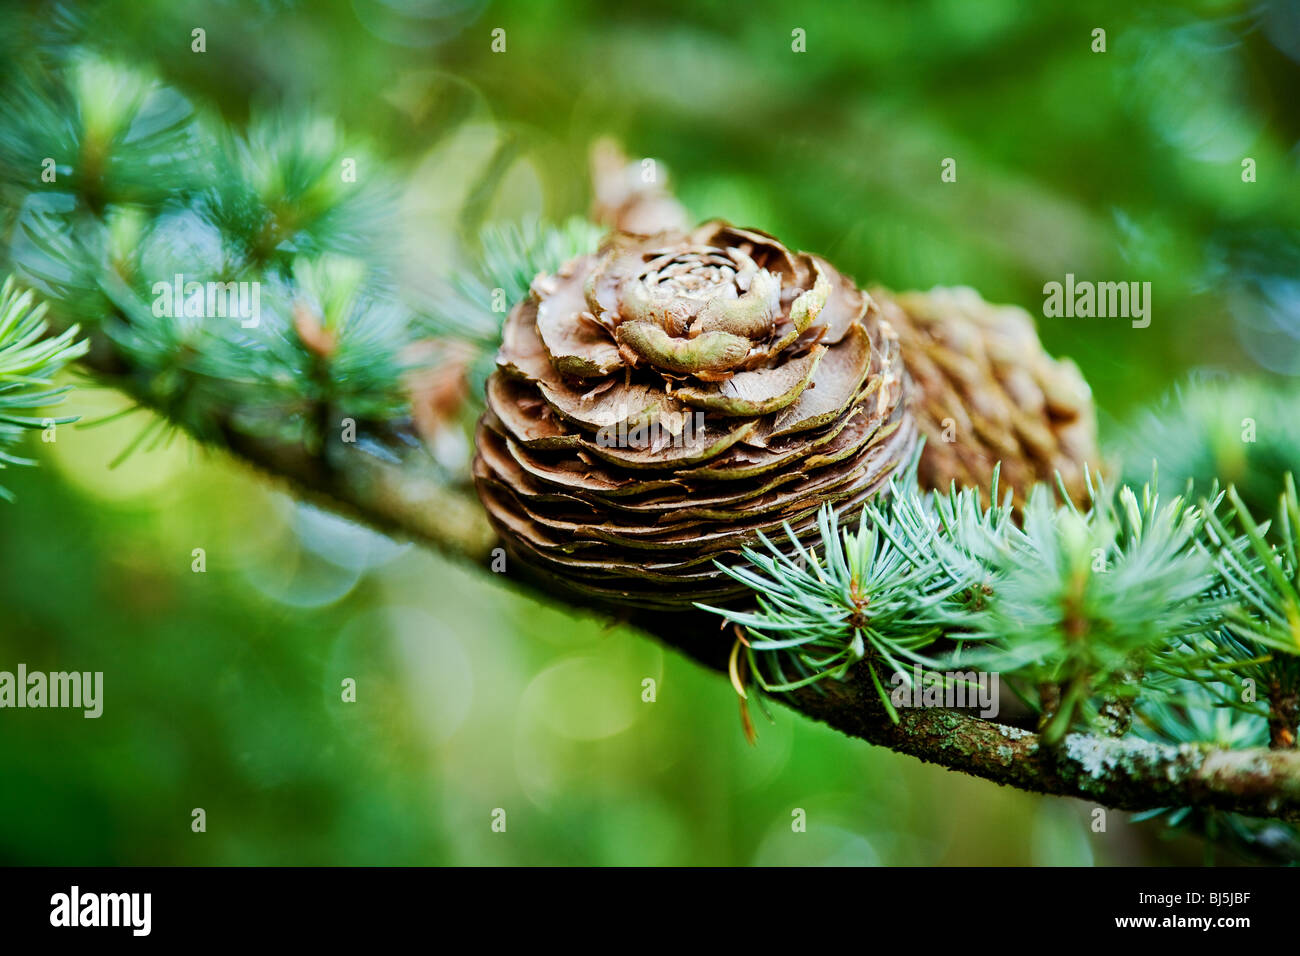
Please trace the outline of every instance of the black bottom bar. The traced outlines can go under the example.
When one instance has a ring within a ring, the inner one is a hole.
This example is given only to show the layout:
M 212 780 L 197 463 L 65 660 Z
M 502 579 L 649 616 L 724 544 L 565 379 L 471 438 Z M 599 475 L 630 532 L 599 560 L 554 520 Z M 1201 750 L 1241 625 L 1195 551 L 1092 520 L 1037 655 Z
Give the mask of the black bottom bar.
M 418 933 L 431 942 L 528 934 L 536 941 L 591 938 L 592 929 L 622 923 L 626 932 L 667 940 L 678 922 L 683 931 L 699 930 L 702 917 L 724 934 L 752 940 L 754 928 L 804 937 L 834 913 L 833 923 L 869 921 L 873 945 L 892 933 L 915 944 L 923 928 L 973 940 L 993 930 L 1041 930 L 1082 942 L 1098 938 L 1182 939 L 1191 934 L 1229 942 L 1263 929 L 1273 935 L 1291 929 L 1299 869 L 902 869 L 886 873 L 853 871 L 768 873 L 689 871 L 490 870 L 241 868 L 31 869 L 0 869 L 0 919 L 6 941 L 75 936 L 80 944 L 117 940 L 155 939 L 173 942 L 372 940 L 397 932 Z

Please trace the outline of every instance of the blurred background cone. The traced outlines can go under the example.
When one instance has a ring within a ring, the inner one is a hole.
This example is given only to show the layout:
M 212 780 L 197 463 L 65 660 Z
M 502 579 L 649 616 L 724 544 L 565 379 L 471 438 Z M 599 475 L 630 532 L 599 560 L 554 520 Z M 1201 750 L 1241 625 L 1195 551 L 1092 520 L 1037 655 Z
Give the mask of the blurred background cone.
M 1031 316 L 1019 307 L 986 303 L 972 288 L 958 287 L 897 294 L 881 287 L 870 290 L 884 318 L 899 335 L 905 365 L 912 380 L 912 411 L 926 440 L 918 474 L 923 486 L 945 490 L 952 484 L 988 488 L 994 466 L 1001 461 L 1000 486 L 1014 489 L 1016 503 L 1021 503 L 1035 482 L 1055 483 L 1058 472 L 1070 497 L 1081 506 L 1087 502 L 1085 465 L 1096 473 L 1101 460 L 1097 444 L 1096 414 L 1090 388 L 1073 361 L 1049 357 L 1039 341 Z

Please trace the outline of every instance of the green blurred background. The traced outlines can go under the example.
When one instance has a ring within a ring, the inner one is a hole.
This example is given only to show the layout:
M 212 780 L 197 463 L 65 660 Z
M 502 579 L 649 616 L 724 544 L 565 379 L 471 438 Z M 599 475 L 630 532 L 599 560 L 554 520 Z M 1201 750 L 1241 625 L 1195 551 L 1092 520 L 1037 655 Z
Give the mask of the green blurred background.
M 639 10 L 609 4 L 411 0 L 213 2 L 123 1 L 64 8 L 82 41 L 106 56 L 150 69 L 236 124 L 263 108 L 313 109 L 336 118 L 392 170 L 405 286 L 430 290 L 467 260 L 471 219 L 564 218 L 587 209 L 586 150 L 597 135 L 615 134 L 633 155 L 659 158 L 694 216 L 726 216 L 827 256 L 851 276 L 903 288 L 962 283 L 1040 315 L 1043 283 L 1065 278 L 1152 282 L 1153 323 L 1141 331 L 1118 319 L 1039 319 L 1048 349 L 1075 357 L 1092 384 L 1111 446 L 1134 440 L 1129 422 L 1192 369 L 1286 377 L 1300 372 L 1299 10 L 1294 2 L 1030 4 L 1001 0 L 792 4 L 664 2 Z M 538 605 L 498 580 L 297 504 L 265 480 L 180 438 L 114 462 L 147 422 L 143 412 L 97 427 L 62 427 L 54 444 L 35 443 L 43 467 L 3 475 L 19 502 L 0 506 L 0 669 L 104 671 L 104 716 L 88 721 L 75 711 L 0 711 L 0 862 L 38 864 L 1088 864 L 1198 862 L 1201 848 L 1112 814 L 1105 833 L 1092 833 L 1090 807 L 999 788 L 864 745 L 781 711 L 746 745 L 729 684 L 638 637 Z M 76 391 L 63 410 L 91 422 L 126 406 L 123 397 L 90 386 Z M 30 39 L 12 2 L 0 15 L 0 57 L 14 57 Z M 207 53 L 190 52 L 193 28 L 206 30 Z M 791 832 L 794 808 L 808 811 L 807 833 Z M 956 159 L 957 182 L 940 182 L 943 159 Z M 194 807 L 207 811 L 207 832 L 190 831 Z M 343 679 L 357 680 L 357 703 L 341 701 Z M 807 53 L 791 52 L 793 29 L 806 31 Z M 1242 182 L 1244 157 L 1256 160 L 1257 182 Z M 191 571 L 193 549 L 205 549 L 207 572 Z M 506 833 L 492 832 L 493 809 L 506 810 Z M 506 52 L 490 50 L 495 28 L 506 30 Z M 1106 30 L 1106 53 L 1092 52 L 1095 28 Z M 655 702 L 641 700 L 644 679 L 658 682 Z

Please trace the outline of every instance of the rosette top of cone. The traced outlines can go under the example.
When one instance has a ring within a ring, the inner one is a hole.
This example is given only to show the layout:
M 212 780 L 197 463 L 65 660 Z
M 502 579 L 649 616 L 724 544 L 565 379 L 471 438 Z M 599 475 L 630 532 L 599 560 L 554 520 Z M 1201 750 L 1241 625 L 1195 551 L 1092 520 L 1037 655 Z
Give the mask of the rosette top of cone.
M 497 370 L 487 384 L 487 410 L 479 430 L 475 477 L 489 516 L 516 557 L 585 593 L 621 603 L 670 608 L 732 596 L 745 590 L 713 564 L 735 562 L 742 547 L 789 522 L 797 536 L 816 537 L 816 510 L 828 501 L 842 513 L 859 509 L 913 453 L 917 433 L 903 403 L 904 375 L 896 334 L 880 319 L 870 297 L 816 255 L 792 252 L 769 234 L 711 221 L 694 230 L 646 236 L 614 232 L 598 250 L 534 281 L 531 294 L 507 318 Z

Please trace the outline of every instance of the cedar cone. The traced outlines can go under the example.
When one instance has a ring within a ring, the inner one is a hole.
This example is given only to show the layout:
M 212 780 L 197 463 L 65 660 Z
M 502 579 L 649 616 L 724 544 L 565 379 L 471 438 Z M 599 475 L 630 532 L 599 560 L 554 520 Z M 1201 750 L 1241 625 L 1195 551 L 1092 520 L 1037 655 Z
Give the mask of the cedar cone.
M 735 597 L 746 590 L 714 565 L 740 563 L 739 549 L 788 522 L 800 541 L 817 539 L 817 510 L 829 501 L 843 518 L 856 513 L 912 455 L 919 437 L 904 400 L 905 376 L 897 337 L 864 293 L 819 257 L 790 251 L 769 234 L 710 221 L 696 229 L 645 236 L 614 232 L 597 251 L 533 281 L 531 296 L 510 313 L 477 436 L 476 485 L 489 516 L 514 557 L 585 594 L 620 604 L 669 609 Z
M 951 483 L 988 489 L 994 465 L 1001 461 L 1000 485 L 1012 488 L 1019 504 L 1035 482 L 1054 483 L 1058 471 L 1071 498 L 1082 507 L 1088 500 L 1084 463 L 1096 473 L 1099 462 L 1096 417 L 1089 387 L 1072 360 L 1051 358 L 1041 347 L 1030 315 L 1019 307 L 988 304 L 971 288 L 937 288 L 927 292 L 894 293 L 874 287 L 871 292 L 883 315 L 900 337 L 904 362 L 913 383 L 912 410 L 926 439 L 918 474 L 922 485 L 946 492 Z
M 614 231 L 647 236 L 672 231 L 686 231 L 689 225 L 686 210 L 670 191 L 657 163 L 654 178 L 647 182 L 644 177 L 642 163 L 631 160 L 615 140 L 605 138 L 594 143 L 590 153 L 590 162 L 593 197 L 591 215 L 594 221 Z

